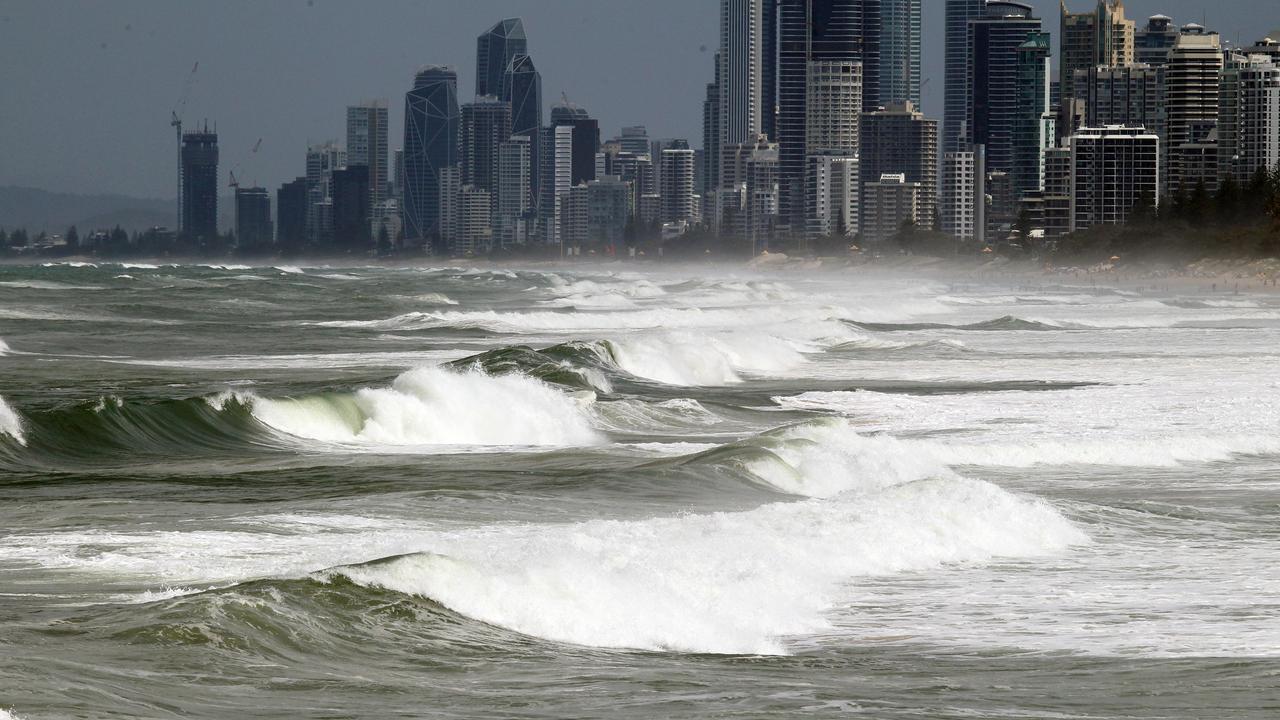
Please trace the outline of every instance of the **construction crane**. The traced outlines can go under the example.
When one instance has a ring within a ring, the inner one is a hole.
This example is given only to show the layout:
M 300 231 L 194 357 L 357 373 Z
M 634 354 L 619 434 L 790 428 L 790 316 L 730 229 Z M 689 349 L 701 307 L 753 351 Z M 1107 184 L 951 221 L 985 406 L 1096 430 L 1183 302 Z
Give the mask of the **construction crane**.
M 199 65 L 198 60 L 193 66 L 186 79 L 180 99 L 171 112 L 171 125 L 176 131 L 177 159 L 177 219 L 176 228 L 179 235 L 182 230 L 182 167 L 181 156 L 183 116 L 190 93 Z
M 229 188 L 238 189 L 240 185 L 235 173 L 240 170 L 244 163 L 237 163 L 230 171 L 230 180 L 228 186 Z M 251 159 L 258 152 L 264 139 L 259 138 L 250 150 L 249 155 Z

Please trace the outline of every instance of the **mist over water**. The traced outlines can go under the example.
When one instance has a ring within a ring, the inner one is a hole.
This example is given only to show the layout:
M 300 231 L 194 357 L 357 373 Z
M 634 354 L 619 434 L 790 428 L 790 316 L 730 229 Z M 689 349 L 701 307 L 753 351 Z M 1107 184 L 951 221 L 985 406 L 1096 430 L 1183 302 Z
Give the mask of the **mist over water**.
M 53 263 L 0 270 L 0 720 L 95 717 L 788 717 L 802 714 L 880 717 L 1267 718 L 1280 701 L 1280 534 L 1280 296 L 1161 292 L 1021 281 L 695 267 L 257 267 L 242 265 Z

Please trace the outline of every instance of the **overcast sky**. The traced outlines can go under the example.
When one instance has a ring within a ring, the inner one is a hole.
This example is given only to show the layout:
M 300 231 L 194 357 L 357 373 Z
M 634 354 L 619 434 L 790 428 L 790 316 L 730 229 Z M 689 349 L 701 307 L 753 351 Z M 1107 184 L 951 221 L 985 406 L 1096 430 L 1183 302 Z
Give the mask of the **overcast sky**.
M 475 36 L 504 16 L 523 17 L 532 55 L 543 76 L 545 102 L 549 105 L 563 93 L 599 118 L 606 138 L 625 124 L 645 124 L 654 137 L 685 137 L 700 145 L 701 105 L 716 43 L 717 0 L 206 0 L 0 0 L 0 183 L 74 192 L 109 192 L 150 197 L 174 196 L 175 138 L 168 121 L 194 62 L 200 64 L 184 115 L 188 126 L 207 117 L 219 129 L 223 175 L 237 167 L 244 180 L 273 188 L 302 172 L 307 142 L 344 138 L 345 105 L 382 97 L 390 101 L 391 149 L 401 145 L 403 98 L 419 65 L 454 64 L 459 70 L 461 101 L 469 101 L 474 89 Z M 1128 14 L 1140 20 L 1160 11 L 1180 22 L 1205 20 L 1226 38 L 1250 43 L 1280 25 L 1278 0 L 1127 0 Z M 924 0 L 926 113 L 941 116 L 943 0 Z M 1056 42 L 1058 0 L 1033 0 Z M 1072 0 L 1072 9 L 1086 9 L 1093 0 Z M 260 151 L 249 152 L 260 137 Z

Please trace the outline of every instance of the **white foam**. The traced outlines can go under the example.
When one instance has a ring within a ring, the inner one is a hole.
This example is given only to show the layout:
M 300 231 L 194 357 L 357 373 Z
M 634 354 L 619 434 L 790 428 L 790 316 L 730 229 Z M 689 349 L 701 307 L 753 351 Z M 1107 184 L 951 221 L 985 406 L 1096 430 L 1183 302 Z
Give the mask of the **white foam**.
M 766 375 L 781 372 L 801 365 L 805 360 L 804 355 L 786 340 L 764 333 L 742 333 L 696 334 L 688 332 L 672 332 L 652 335 L 631 335 L 610 341 L 611 353 L 619 368 L 635 376 L 673 385 L 686 386 L 714 386 L 742 382 L 742 373 Z
M 9 345 L 0 337 L 0 357 L 7 356 L 5 355 L 11 354 L 12 351 Z
M 26 446 L 26 440 L 23 429 L 22 419 L 18 412 L 11 407 L 1 395 L 0 397 L 0 435 L 7 435 L 15 440 L 22 445 Z
M 390 388 L 365 388 L 354 393 L 287 399 L 256 398 L 252 402 L 253 413 L 260 421 L 288 435 L 329 443 L 389 448 L 448 446 L 570 446 L 598 444 L 603 438 L 591 427 L 585 403 L 540 381 L 520 375 L 491 376 L 479 371 L 454 372 L 438 368 L 411 369 L 395 379 Z
M 61 291 L 97 291 L 106 289 L 100 286 L 94 286 L 74 285 L 52 281 L 36 280 L 20 280 L 16 281 L 0 281 L 0 287 L 9 287 L 23 289 L 31 289 Z
M 285 274 L 304 274 L 304 271 L 300 267 L 289 265 L 277 266 L 273 269 L 275 269 Z
M 429 597 L 469 617 L 547 639 L 593 646 L 719 653 L 774 654 L 786 652 L 785 637 L 825 629 L 825 612 L 843 585 L 855 578 L 934 568 L 944 564 L 984 562 L 997 557 L 1035 557 L 1055 553 L 1088 540 L 1048 505 L 1018 498 L 988 483 L 958 479 L 901 484 L 848 502 L 811 501 L 771 504 L 749 512 L 658 518 L 635 522 L 595 521 L 566 526 L 522 526 L 491 529 L 483 534 L 456 536 L 427 544 L 426 552 L 371 565 L 339 569 L 356 582 Z
M 0 720 L 24 720 L 23 718 L 15 714 L 14 712 L 0 708 Z
M 121 267 L 128 269 L 159 269 L 160 266 L 146 263 L 120 263 Z

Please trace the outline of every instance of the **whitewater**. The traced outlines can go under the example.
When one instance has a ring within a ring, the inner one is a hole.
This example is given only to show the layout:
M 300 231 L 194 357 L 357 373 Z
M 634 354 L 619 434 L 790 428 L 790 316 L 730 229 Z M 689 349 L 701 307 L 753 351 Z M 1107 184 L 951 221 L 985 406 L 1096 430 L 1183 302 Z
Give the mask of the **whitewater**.
M 639 264 L 517 267 L 182 263 L 163 262 L 0 265 L 0 718 L 597 717 L 1272 718 L 1280 669 L 1280 295 L 1078 285 L 1072 279 L 911 276 L 860 270 L 801 271 Z

